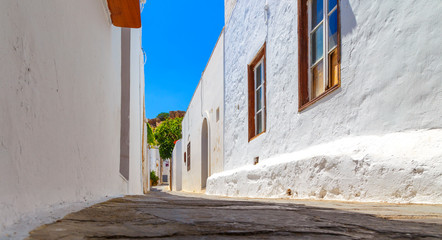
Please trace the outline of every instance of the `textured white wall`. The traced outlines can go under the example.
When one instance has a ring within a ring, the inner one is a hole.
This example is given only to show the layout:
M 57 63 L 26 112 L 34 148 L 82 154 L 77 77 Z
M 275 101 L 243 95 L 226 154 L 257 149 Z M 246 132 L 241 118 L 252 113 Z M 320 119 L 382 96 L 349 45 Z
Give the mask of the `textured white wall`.
M 184 164 L 182 146 L 182 140 L 180 140 L 176 142 L 173 152 L 172 157 L 172 190 L 175 191 L 181 191 L 182 189 L 182 168 Z
M 226 26 L 234 9 L 235 5 L 237 1 L 238 0 L 224 0 L 225 16 L 225 22 Z
M 142 178 L 142 144 L 143 120 L 144 118 L 143 113 L 144 103 L 143 105 L 144 97 L 144 57 L 141 48 L 141 29 L 131 29 L 131 42 L 130 55 L 131 59 L 130 74 L 131 81 L 130 82 L 130 140 L 129 170 L 130 172 L 129 191 L 132 194 L 142 194 L 143 185 Z
M 341 0 L 342 42 L 341 88 L 299 114 L 298 111 L 298 86 L 297 1 L 287 0 L 269 0 L 269 21 L 266 26 L 264 11 L 265 0 L 255 1 L 239 1 L 225 30 L 225 165 L 225 169 L 233 169 L 240 166 L 253 164 L 253 157 L 258 156 L 262 159 L 345 137 L 396 132 L 406 130 L 440 128 L 442 124 L 442 80 L 441 48 L 442 34 L 437 30 L 442 17 L 442 2 L 437 0 L 425 1 L 353 1 Z M 249 143 L 247 139 L 247 66 L 265 41 L 267 44 L 267 132 Z
M 149 149 L 148 150 L 148 159 L 150 167 L 150 171 L 155 171 L 156 175 L 159 176 L 160 176 L 159 169 L 159 165 L 157 167 L 157 163 L 159 164 L 160 162 L 160 157 L 158 148 L 151 148 Z
M 182 123 L 182 145 L 183 155 L 187 150 L 187 146 L 190 141 L 191 145 L 191 162 L 189 172 L 187 169 L 187 162 L 183 165 L 182 170 L 182 190 L 185 191 L 200 192 L 201 188 L 201 160 L 200 156 L 201 152 L 201 128 L 202 124 L 201 101 L 201 81 L 195 91 L 192 99 L 189 105 Z
M 442 128 L 433 130 L 411 131 L 368 136 L 352 136 L 309 147 L 302 150 L 280 155 L 261 160 L 259 164 L 250 166 L 246 165 L 235 169 L 216 174 L 209 178 L 206 194 L 238 197 L 279 198 L 285 198 L 372 202 L 417 203 L 442 204 L 442 147 Z M 286 193 L 290 188 L 292 195 Z
M 212 176 L 208 181 L 207 193 L 220 195 L 258 197 L 287 197 L 286 190 L 291 189 L 295 198 L 332 199 L 339 200 L 406 202 L 441 203 L 441 155 L 440 151 L 442 118 L 442 65 L 439 60 L 442 55 L 442 35 L 438 26 L 442 18 L 442 2 L 436 0 L 426 1 L 371 1 L 341 0 L 341 25 L 342 41 L 341 88 L 321 100 L 302 112 L 298 113 L 298 82 L 297 1 L 285 0 L 269 0 L 268 23 L 265 22 L 265 0 L 237 2 L 229 22 L 225 28 L 225 107 L 224 134 L 225 172 Z M 247 67 L 265 41 L 267 45 L 267 128 L 265 133 L 248 143 Z M 253 166 L 253 159 L 259 155 L 261 161 L 257 166 Z
M 191 141 L 191 169 L 187 172 L 187 165 L 182 167 L 182 186 L 184 191 L 200 192 L 201 188 L 201 140 L 202 124 L 205 117 L 208 121 L 209 135 L 209 175 L 223 170 L 223 84 L 223 51 L 224 35 L 222 31 L 208 63 L 187 110 L 186 114 L 183 120 L 182 141 L 182 145 L 183 155 L 187 148 L 188 141 Z M 220 116 L 219 121 L 216 121 L 216 109 L 219 108 Z
M 0 76 L 0 231 L 16 222 L 30 217 L 37 218 L 40 212 L 50 211 L 55 207 L 76 202 L 95 201 L 103 197 L 139 192 L 138 185 L 127 184 L 119 175 L 120 123 L 120 107 L 121 29 L 111 26 L 103 1 L 80 0 L 76 1 L 11 1 L 1 0 L 0 8 Z M 133 113 L 135 117 L 141 115 L 135 102 Z M 132 162 L 139 165 L 139 158 L 135 156 Z M 136 142 L 141 146 L 139 136 Z

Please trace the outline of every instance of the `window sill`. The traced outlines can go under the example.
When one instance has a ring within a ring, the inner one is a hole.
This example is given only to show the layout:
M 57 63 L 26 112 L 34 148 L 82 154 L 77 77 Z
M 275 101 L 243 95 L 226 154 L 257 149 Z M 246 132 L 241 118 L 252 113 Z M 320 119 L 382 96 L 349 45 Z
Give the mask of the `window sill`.
M 326 91 L 315 98 L 308 102 L 298 108 L 298 112 L 302 112 L 303 111 L 317 102 L 323 98 L 330 94 L 336 90 L 340 88 L 340 83 L 335 86 L 327 90 Z
M 255 139 L 264 134 L 266 132 L 264 129 L 264 131 L 258 134 L 251 138 L 250 138 L 248 142 L 250 142 Z

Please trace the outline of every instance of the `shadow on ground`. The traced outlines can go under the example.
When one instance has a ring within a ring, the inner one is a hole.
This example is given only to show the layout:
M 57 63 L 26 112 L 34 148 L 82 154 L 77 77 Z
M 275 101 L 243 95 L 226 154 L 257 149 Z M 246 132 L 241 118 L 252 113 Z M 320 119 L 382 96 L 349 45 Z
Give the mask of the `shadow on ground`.
M 429 223 L 408 222 L 388 220 L 371 215 L 326 208 L 309 207 L 304 205 L 288 203 L 270 203 L 249 201 L 227 200 L 218 200 L 174 195 L 158 190 L 143 196 L 130 196 L 110 200 L 68 215 L 64 218 L 51 224 L 42 226 L 32 231 L 28 239 L 162 239 L 166 238 L 173 239 L 442 239 L 442 225 Z

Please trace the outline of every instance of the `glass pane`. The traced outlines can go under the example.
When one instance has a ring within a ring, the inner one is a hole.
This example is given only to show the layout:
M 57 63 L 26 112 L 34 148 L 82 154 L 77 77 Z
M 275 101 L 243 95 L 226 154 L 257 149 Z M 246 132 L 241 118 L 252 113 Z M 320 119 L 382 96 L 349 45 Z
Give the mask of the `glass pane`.
M 338 40 L 337 31 L 338 26 L 337 15 L 337 11 L 334 11 L 329 17 L 329 39 L 328 37 L 329 45 L 329 49 L 327 50 L 330 50 L 337 45 Z
M 258 134 L 262 132 L 263 130 L 263 124 L 262 119 L 263 121 L 262 116 L 262 111 L 260 112 L 256 115 L 256 134 Z
M 328 84 L 329 88 L 330 88 L 338 84 L 339 78 L 339 67 L 337 59 L 337 50 L 334 50 L 329 56 L 329 82 Z
M 337 4 L 337 0 L 328 0 L 328 12 L 330 12 Z
M 323 0 L 313 0 L 312 3 L 312 12 L 311 17 L 312 15 L 311 21 L 312 30 L 313 29 L 322 21 L 323 17 Z
M 261 70 L 262 64 L 259 64 L 257 68 L 256 66 L 255 73 L 255 82 L 256 80 L 255 85 L 256 83 L 255 88 L 255 89 L 259 87 L 261 85 L 262 79 L 262 74 L 261 76 L 262 71 Z
M 311 41 L 311 46 L 312 52 L 311 59 L 311 64 L 313 64 L 319 60 L 323 55 L 323 27 L 322 25 L 312 34 Z
M 261 89 L 256 90 L 256 111 L 259 111 L 261 109 L 262 105 L 261 106 L 262 100 L 262 89 L 264 88 L 259 88 Z
M 312 92 L 311 94 L 313 99 L 320 95 L 320 94 L 324 92 L 324 88 L 323 71 L 323 61 L 322 61 L 312 69 Z

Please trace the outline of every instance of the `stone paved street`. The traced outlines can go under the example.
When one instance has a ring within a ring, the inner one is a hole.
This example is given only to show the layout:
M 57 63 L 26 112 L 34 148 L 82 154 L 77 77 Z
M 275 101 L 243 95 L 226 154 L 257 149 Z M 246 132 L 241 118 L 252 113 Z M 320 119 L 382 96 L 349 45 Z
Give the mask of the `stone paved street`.
M 323 208 L 291 203 L 287 201 L 259 201 L 243 199 L 232 199 L 209 197 L 194 197 L 199 195 L 173 194 L 160 191 L 154 191 L 145 196 L 129 196 L 122 198 L 117 198 L 68 215 L 63 219 L 51 224 L 43 226 L 31 232 L 29 239 L 158 239 L 162 238 L 171 239 L 442 239 L 442 225 L 437 223 L 390 220 L 366 214 L 329 208 Z

